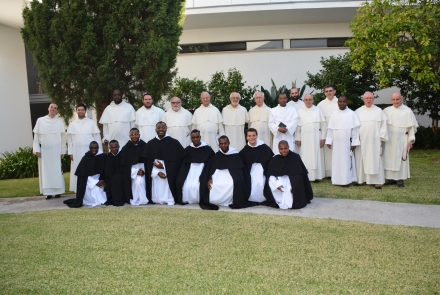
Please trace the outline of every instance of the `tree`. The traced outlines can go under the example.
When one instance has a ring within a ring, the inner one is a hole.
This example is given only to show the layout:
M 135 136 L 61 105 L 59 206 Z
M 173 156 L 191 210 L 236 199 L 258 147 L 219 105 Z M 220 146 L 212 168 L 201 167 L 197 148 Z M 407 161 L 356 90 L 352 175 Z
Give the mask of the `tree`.
M 374 72 L 378 74 L 378 79 L 382 87 L 389 87 L 393 82 L 397 86 L 409 85 L 407 89 L 412 91 L 401 89 L 408 105 L 412 105 L 420 115 L 428 112 L 433 121 L 433 127 L 438 125 L 439 116 L 440 72 L 440 2 L 436 0 L 373 0 L 362 5 L 350 26 L 353 33 L 353 38 L 347 42 L 351 49 L 352 68 L 359 72 L 365 67 L 371 67 Z
M 200 105 L 200 96 L 203 91 L 206 91 L 206 84 L 201 80 L 194 78 L 195 79 L 182 78 L 178 77 L 173 80 L 173 84 L 169 89 L 167 94 L 170 99 L 175 96 L 180 97 L 182 104 L 181 106 L 193 113 Z
M 56 0 L 34 0 L 23 9 L 24 26 L 21 30 L 25 45 L 34 57 L 44 87 L 52 101 L 59 103 L 61 115 L 68 118 L 72 113 L 72 107 L 80 102 L 97 107 L 99 118 L 105 106 L 109 103 L 113 89 L 118 88 L 122 90 L 129 102 L 133 103 L 141 97 L 141 93 L 147 91 L 153 94 L 154 99 L 158 99 L 166 90 L 176 71 L 169 70 L 175 66 L 179 39 L 182 29 L 185 0 L 163 0 L 159 1 L 139 0 L 72 0 L 68 1 Z
M 318 73 L 314 75 L 307 71 L 308 80 L 305 81 L 306 85 L 322 91 L 322 93 L 318 93 L 314 96 L 316 105 L 321 100 L 325 99 L 323 92 L 326 85 L 331 84 L 335 85 L 339 95 L 342 94 L 347 95 L 350 108 L 355 109 L 362 105 L 361 96 L 367 91 L 373 92 L 378 90 L 378 86 L 377 75 L 367 66 L 362 68 L 359 73 L 352 69 L 352 61 L 350 58 L 350 53 L 345 53 L 344 55 L 332 56 L 325 58 L 322 57 L 320 62 L 323 68 Z

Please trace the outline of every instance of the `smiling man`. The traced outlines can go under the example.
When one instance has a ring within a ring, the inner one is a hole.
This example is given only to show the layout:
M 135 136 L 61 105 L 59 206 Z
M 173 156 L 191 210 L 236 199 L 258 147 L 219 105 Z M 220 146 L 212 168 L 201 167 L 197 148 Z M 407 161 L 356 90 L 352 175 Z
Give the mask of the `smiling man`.
M 300 99 L 300 93 L 298 88 L 294 87 L 295 88 L 291 88 L 289 93 L 290 95 L 290 99 L 291 99 L 288 103 L 289 106 L 294 107 L 297 111 L 304 106 L 304 102 Z
M 160 121 L 165 113 L 162 109 L 157 107 L 152 104 L 154 103 L 151 93 L 145 93 L 142 100 L 143 106 L 136 111 L 136 122 L 135 120 L 136 125 L 139 129 L 141 135 L 141 139 L 146 142 L 152 139 L 156 136 L 156 123 Z
M 170 101 L 171 107 L 163 116 L 161 120 L 167 124 L 167 133 L 173 138 L 179 141 L 184 148 L 190 144 L 190 134 L 192 122 L 192 114 L 187 110 L 181 106 L 181 102 L 180 98 L 176 97 L 172 97 Z
M 238 104 L 241 98 L 240 94 L 236 92 L 232 92 L 230 95 L 230 104 L 223 108 L 222 112 L 223 122 L 225 130 L 225 135 L 229 138 L 231 145 L 235 147 L 240 148 L 244 147 L 246 143 L 245 139 L 244 130 L 244 126 L 249 120 L 248 111 L 242 106 Z

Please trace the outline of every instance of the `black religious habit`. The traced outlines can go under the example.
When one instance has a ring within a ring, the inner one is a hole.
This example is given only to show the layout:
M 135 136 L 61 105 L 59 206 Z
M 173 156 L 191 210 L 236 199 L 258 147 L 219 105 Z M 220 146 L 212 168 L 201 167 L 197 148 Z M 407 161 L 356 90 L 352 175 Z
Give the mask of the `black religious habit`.
M 125 203 L 125 196 L 123 184 L 123 173 L 121 165 L 121 152 L 115 155 L 110 152 L 107 156 L 105 163 L 104 172 L 104 180 L 106 184 L 105 189 L 107 196 L 107 200 L 106 205 L 123 206 Z
M 122 149 L 120 153 L 121 155 L 121 164 L 123 172 L 123 179 L 124 197 L 126 203 L 130 203 L 130 199 L 133 199 L 132 193 L 132 189 L 131 168 L 132 166 L 139 163 L 143 163 L 143 158 L 141 158 L 142 152 L 147 144 L 144 141 L 140 139 L 136 146 L 132 141 L 128 141 Z

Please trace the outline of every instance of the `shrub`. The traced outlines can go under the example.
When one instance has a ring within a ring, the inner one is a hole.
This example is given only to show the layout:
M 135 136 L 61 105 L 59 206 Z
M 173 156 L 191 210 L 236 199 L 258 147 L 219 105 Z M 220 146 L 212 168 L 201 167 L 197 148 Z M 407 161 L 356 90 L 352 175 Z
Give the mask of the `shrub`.
M 34 155 L 31 147 L 27 147 L 23 148 L 20 147 L 17 151 L 13 152 L 5 152 L 1 154 L 2 158 L 0 158 L 0 179 L 25 178 L 38 177 L 38 158 Z M 70 158 L 66 155 L 62 161 L 62 167 L 64 172 L 70 172 Z
M 440 129 L 433 131 L 431 127 L 427 127 L 421 126 L 417 129 L 416 138 L 416 140 L 414 144 L 414 148 L 419 149 L 440 149 Z

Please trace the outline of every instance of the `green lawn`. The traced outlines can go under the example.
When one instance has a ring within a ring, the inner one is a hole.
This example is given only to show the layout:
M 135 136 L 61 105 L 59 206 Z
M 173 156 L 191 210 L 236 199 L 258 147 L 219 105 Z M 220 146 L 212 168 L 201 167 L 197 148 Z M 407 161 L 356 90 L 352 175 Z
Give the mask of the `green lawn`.
M 4 294 L 440 294 L 440 229 L 379 225 L 356 222 L 244 213 L 217 212 L 198 210 L 123 207 L 117 208 L 74 209 L 0 215 L 0 228 L 2 235 L 0 243 L 0 284 Z

